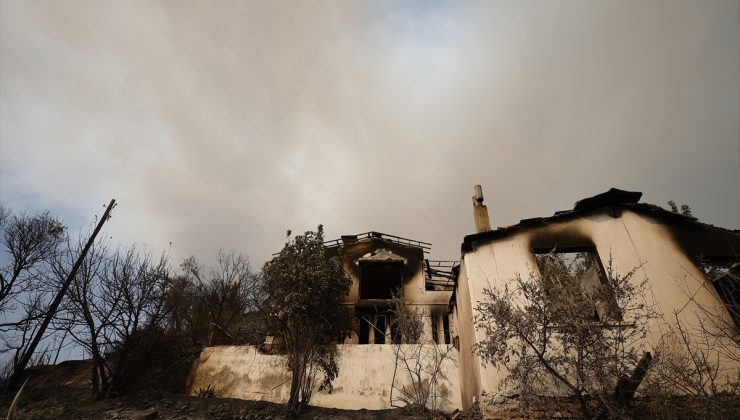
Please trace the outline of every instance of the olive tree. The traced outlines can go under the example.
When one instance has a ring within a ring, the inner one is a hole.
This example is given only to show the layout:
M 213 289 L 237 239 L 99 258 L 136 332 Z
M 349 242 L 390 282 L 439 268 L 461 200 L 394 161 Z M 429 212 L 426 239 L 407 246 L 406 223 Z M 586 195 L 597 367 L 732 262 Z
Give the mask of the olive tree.
M 268 319 L 285 340 L 287 351 L 287 366 L 292 375 L 289 399 L 286 406 L 286 417 L 296 416 L 308 403 L 315 387 L 324 388 L 329 387 L 338 374 L 338 352 L 336 344 L 347 336 L 351 327 L 350 313 L 339 302 L 349 291 L 351 281 L 344 270 L 341 252 L 331 255 L 324 245 L 323 227 L 319 225 L 316 232 L 310 231 L 292 238 L 288 231 L 288 240 L 279 254 L 275 255 L 263 268 L 264 282 L 264 298 L 261 302 L 262 308 Z

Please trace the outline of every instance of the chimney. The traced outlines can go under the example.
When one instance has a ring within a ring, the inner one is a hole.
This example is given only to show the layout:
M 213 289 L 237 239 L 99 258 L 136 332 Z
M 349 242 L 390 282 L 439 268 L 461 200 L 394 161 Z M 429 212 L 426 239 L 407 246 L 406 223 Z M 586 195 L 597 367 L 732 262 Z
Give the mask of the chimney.
M 474 218 L 476 233 L 491 231 L 491 227 L 488 213 L 486 205 L 482 204 L 484 199 L 483 197 L 482 188 L 480 185 L 475 185 L 474 188 L 475 195 L 472 197 L 474 209 Z

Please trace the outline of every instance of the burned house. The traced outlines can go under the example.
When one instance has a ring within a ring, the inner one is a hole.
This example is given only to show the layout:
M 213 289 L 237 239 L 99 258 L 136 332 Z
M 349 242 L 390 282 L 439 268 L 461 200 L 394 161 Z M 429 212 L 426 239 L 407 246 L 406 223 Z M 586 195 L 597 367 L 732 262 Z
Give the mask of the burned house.
M 509 283 L 518 275 L 536 274 L 540 270 L 544 255 L 557 252 L 567 258 L 583 258 L 585 270 L 579 276 L 583 292 L 604 283 L 605 268 L 608 264 L 617 274 L 636 269 L 634 282 L 646 280 L 649 291 L 646 302 L 656 307 L 658 316 L 649 326 L 646 348 L 651 350 L 670 337 L 673 321 L 696 326 L 702 314 L 708 313 L 720 320 L 733 336 L 740 334 L 740 283 L 738 279 L 738 263 L 740 259 L 740 231 L 724 229 L 699 222 L 696 218 L 667 210 L 651 204 L 640 203 L 641 193 L 615 189 L 578 201 L 572 210 L 560 211 L 551 216 L 525 219 L 514 225 L 491 230 L 481 190 L 477 188 L 473 206 L 477 232 L 465 237 L 462 244 L 462 254 L 452 302 L 460 341 L 459 374 L 463 407 L 468 408 L 485 393 L 497 392 L 503 373 L 487 365 L 470 349 L 483 338 L 474 321 L 474 308 L 484 297 L 484 288 Z M 609 302 L 593 302 L 594 318 L 610 317 L 618 322 L 630 315 L 613 313 Z M 737 362 L 716 353 L 717 360 L 726 366 Z
M 439 344 L 451 344 L 454 333 L 454 321 L 448 315 L 448 306 L 452 292 L 454 261 L 437 261 L 426 258 L 432 244 L 377 232 L 369 232 L 357 235 L 346 236 L 326 244 L 330 249 L 342 247 L 344 258 L 344 268 L 352 280 L 351 292 L 341 301 L 354 312 L 352 335 L 344 344 L 391 344 L 401 339 L 394 330 L 393 309 L 395 300 L 401 300 L 403 304 L 423 317 L 426 340 Z
M 449 307 L 454 281 L 453 269 L 458 262 L 431 260 L 427 257 L 431 247 L 429 243 L 377 232 L 368 232 L 344 237 L 324 243 L 329 253 L 342 252 L 345 271 L 352 281 L 349 293 L 341 298 L 341 304 L 347 307 L 354 316 L 350 335 L 340 346 L 339 375 L 333 382 L 333 390 L 318 390 L 312 395 L 311 403 L 327 407 L 354 409 L 358 408 L 381 409 L 390 407 L 394 392 L 410 384 L 411 378 L 397 367 L 398 358 L 394 351 L 440 349 L 447 355 L 441 368 L 448 379 L 441 387 L 444 395 L 440 405 L 444 410 L 451 410 L 461 406 L 456 366 L 457 352 L 452 346 L 457 333 L 454 318 L 449 315 Z M 261 346 L 217 346 L 204 348 L 193 374 L 189 389 L 192 394 L 210 385 L 217 395 L 238 398 L 284 402 L 289 398 L 290 378 L 279 350 L 280 337 L 268 337 Z M 394 309 L 399 304 L 416 314 L 422 322 L 423 330 L 418 340 L 409 343 L 395 330 Z
M 650 292 L 647 297 L 664 317 L 655 320 L 650 327 L 649 345 L 657 346 L 666 336 L 673 318 L 690 324 L 698 322 L 698 307 L 725 320 L 736 334 L 740 333 L 740 284 L 737 277 L 740 254 L 740 232 L 704 224 L 694 218 L 640 202 L 641 193 L 614 189 L 576 202 L 574 209 L 556 212 L 553 216 L 525 219 L 514 225 L 492 229 L 480 186 L 476 187 L 473 202 L 475 232 L 463 238 L 460 261 L 435 261 L 427 258 L 431 244 L 382 233 L 374 232 L 345 236 L 324 244 L 329 249 L 342 250 L 345 270 L 352 280 L 350 292 L 341 300 L 354 314 L 352 333 L 340 346 L 339 373 L 332 392 L 316 391 L 310 403 L 325 407 L 381 409 L 390 407 L 389 391 L 408 378 L 397 374 L 393 345 L 416 345 L 420 343 L 403 343 L 394 328 L 393 305 L 400 300 L 422 317 L 424 328 L 421 345 L 452 350 L 450 359 L 443 366 L 446 394 L 441 409 L 469 408 L 484 395 L 496 392 L 503 373 L 486 365 L 472 349 L 484 338 L 474 322 L 476 305 L 483 300 L 486 287 L 505 284 L 517 276 L 539 271 L 546 255 L 555 252 L 565 257 L 582 259 L 581 286 L 586 291 L 603 283 L 606 265 L 620 273 L 637 267 L 636 281 L 647 280 Z M 220 396 L 280 402 L 287 401 L 290 381 L 280 355 L 260 353 L 255 346 L 216 346 L 205 348 L 193 372 L 190 393 L 209 386 Z M 630 315 L 615 313 L 608 301 L 595 301 L 593 305 L 593 317 L 622 318 Z

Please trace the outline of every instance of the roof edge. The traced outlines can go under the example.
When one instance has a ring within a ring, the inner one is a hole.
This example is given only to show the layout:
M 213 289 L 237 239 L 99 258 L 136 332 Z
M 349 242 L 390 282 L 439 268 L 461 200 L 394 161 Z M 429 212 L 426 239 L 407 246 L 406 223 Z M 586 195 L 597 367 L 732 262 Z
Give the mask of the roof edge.
M 474 250 L 474 243 L 483 240 L 501 238 L 517 232 L 549 223 L 568 220 L 590 212 L 608 209 L 611 217 L 618 217 L 621 213 L 617 208 L 622 208 L 657 217 L 692 223 L 708 228 L 718 229 L 740 235 L 738 231 L 719 227 L 701 222 L 695 217 L 673 212 L 656 205 L 644 203 L 638 203 L 643 193 L 638 191 L 628 191 L 610 187 L 609 191 L 579 200 L 574 205 L 572 210 L 556 211 L 553 216 L 522 219 L 519 223 L 512 225 L 498 228 L 494 230 L 466 235 L 461 246 L 461 253 L 466 253 Z

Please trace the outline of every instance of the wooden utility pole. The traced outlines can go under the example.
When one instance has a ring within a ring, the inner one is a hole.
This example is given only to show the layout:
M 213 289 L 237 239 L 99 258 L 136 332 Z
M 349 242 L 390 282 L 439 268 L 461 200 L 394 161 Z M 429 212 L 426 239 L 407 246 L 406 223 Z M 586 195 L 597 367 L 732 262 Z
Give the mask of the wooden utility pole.
M 112 199 L 106 209 L 82 251 L 60 289 L 49 307 L 45 317 L 31 343 L 24 353 L 20 361 L 14 368 L 13 372 L 8 381 L 6 392 L 12 389 L 31 358 L 36 348 L 42 339 L 46 329 L 55 315 L 69 287 L 71 282 L 75 277 L 82 263 L 103 225 L 110 217 L 110 213 L 116 204 L 115 199 Z

